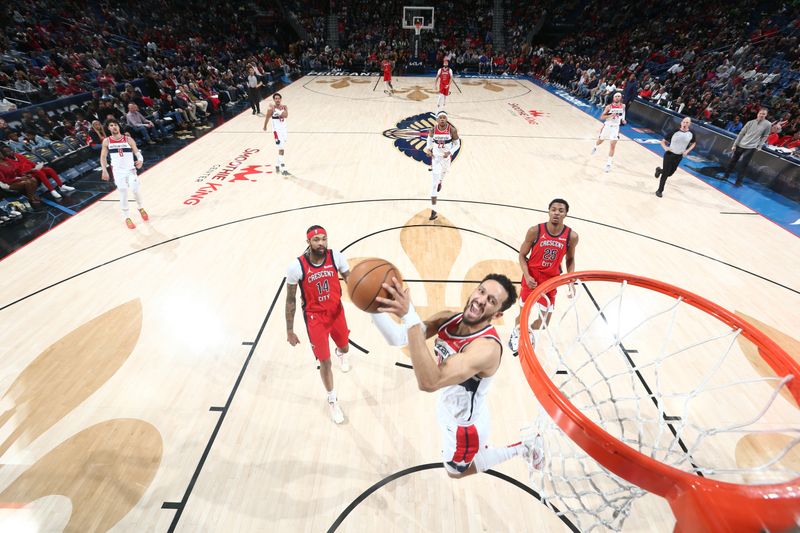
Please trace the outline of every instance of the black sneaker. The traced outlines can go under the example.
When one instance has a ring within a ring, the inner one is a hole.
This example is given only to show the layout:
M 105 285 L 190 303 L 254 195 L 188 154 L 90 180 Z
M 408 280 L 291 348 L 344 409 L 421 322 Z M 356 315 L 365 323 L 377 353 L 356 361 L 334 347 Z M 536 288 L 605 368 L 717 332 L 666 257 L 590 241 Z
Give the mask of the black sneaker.
M 435 220 L 438 216 L 437 212 L 433 210 L 432 210 L 430 215 L 429 220 Z
M 655 170 L 655 178 L 659 179 L 660 178 L 662 173 L 662 169 L 661 167 L 657 167 Z
M 283 167 L 282 174 L 284 176 L 288 176 L 289 174 L 288 170 L 287 170 L 284 168 Z
M 657 197 L 661 198 L 663 196 L 661 191 L 656 191 L 655 193 Z
M 442 187 L 442 183 L 440 182 L 437 186 L 437 192 L 440 192 Z

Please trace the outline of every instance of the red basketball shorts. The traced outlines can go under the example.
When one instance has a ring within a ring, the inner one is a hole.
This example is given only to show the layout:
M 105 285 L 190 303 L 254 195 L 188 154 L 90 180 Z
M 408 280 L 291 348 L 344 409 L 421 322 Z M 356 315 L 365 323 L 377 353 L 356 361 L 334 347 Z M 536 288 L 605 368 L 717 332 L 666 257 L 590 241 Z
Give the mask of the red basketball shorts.
M 308 336 L 315 358 L 321 361 L 326 361 L 330 359 L 330 353 L 329 338 L 332 339 L 337 347 L 344 347 L 348 344 L 349 338 L 349 331 L 343 309 L 340 305 L 337 311 L 330 313 L 318 313 L 310 312 L 305 315 L 305 319 Z

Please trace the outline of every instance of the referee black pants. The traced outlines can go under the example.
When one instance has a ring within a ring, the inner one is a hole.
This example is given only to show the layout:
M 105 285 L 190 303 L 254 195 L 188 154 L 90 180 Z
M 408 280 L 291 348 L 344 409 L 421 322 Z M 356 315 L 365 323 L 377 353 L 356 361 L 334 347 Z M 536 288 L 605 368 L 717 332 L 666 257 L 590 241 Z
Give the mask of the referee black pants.
M 260 92 L 258 87 L 247 87 L 248 96 L 253 114 L 260 113 Z
M 677 169 L 682 159 L 682 155 L 667 151 L 666 151 L 663 158 L 662 167 L 658 192 L 663 192 L 667 180 Z

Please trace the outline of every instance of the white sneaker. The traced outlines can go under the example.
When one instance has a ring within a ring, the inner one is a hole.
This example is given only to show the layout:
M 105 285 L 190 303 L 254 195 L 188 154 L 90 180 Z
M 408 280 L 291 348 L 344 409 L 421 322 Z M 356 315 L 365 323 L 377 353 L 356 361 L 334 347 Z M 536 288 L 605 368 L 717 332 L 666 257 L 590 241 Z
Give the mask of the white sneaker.
M 332 420 L 337 424 L 342 424 L 344 421 L 344 416 L 342 411 L 337 401 L 334 402 L 329 402 L 330 411 Z
M 603 170 L 605 171 L 603 172 L 610 172 L 610 171 L 612 167 L 611 163 L 606 163 Z
M 345 373 L 349 372 L 350 368 L 348 353 L 343 353 L 336 347 L 335 353 L 339 361 L 341 370 Z
M 545 459 L 543 443 L 543 439 L 540 434 L 536 434 L 528 438 L 524 438 L 522 443 L 525 449 L 523 453 L 523 456 L 528 464 L 530 472 L 536 471 L 540 471 L 544 468 Z
M 597 150 L 597 145 L 595 145 L 592 150 L 590 155 L 592 155 L 592 156 L 596 154 Z
M 508 343 L 509 348 L 513 352 L 518 352 L 519 342 L 519 327 L 515 327 L 512 331 Z
M 67 185 L 61 185 L 59 188 L 61 192 L 71 192 L 75 190 L 75 188 Z
M 49 192 L 54 199 L 60 199 L 62 198 L 61 194 L 59 194 L 55 189 Z

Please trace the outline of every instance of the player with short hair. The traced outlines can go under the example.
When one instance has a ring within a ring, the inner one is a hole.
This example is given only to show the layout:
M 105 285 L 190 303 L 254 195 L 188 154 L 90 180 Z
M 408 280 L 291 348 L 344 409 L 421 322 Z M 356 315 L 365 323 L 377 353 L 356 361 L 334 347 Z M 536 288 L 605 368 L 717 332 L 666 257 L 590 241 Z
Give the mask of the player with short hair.
M 499 274 L 488 274 L 468 298 L 462 312 L 454 314 L 450 311 L 440 311 L 423 322 L 414 309 L 408 292 L 396 278 L 383 285 L 393 299 L 377 297 L 380 312 L 372 315 L 373 321 L 389 344 L 395 346 L 408 346 L 419 389 L 426 392 L 439 391 L 437 403 L 437 415 L 443 443 L 442 450 L 443 465 L 449 477 L 459 478 L 487 470 L 516 456 L 524 456 L 537 470 L 544 463 L 540 436 L 506 447 L 488 447 L 490 417 L 487 401 L 488 391 L 501 362 L 502 345 L 492 321 L 499 318 L 514 302 L 517 296 L 515 286 L 506 276 Z M 427 346 L 425 339 L 436 336 L 433 357 Z M 387 313 L 392 313 L 401 319 L 401 325 L 394 322 Z
M 143 206 L 143 201 L 140 189 L 139 179 L 136 170 L 142 167 L 144 159 L 133 138 L 128 133 L 121 134 L 119 122 L 115 119 L 109 119 L 106 123 L 106 128 L 111 135 L 103 139 L 100 156 L 101 176 L 103 180 L 108 181 L 109 177 L 107 166 L 110 160 L 114 181 L 120 193 L 120 204 L 127 227 L 132 230 L 136 227 L 129 215 L 128 202 L 128 189 L 132 191 L 139 207 L 140 215 L 144 221 L 149 221 L 149 216 Z
M 619 133 L 620 125 L 626 124 L 625 115 L 625 106 L 622 102 L 622 94 L 619 92 L 615 92 L 612 103 L 606 105 L 599 119 L 605 121 L 595 145 L 592 150 L 591 155 L 595 154 L 599 145 L 605 140 L 610 140 L 610 145 L 609 154 L 607 162 L 604 168 L 604 172 L 610 172 L 615 152 L 616 145 L 619 139 Z
M 393 65 L 387 56 L 385 56 L 381 64 L 383 73 L 384 89 L 384 93 L 391 95 L 393 94 L 392 76 L 391 73 Z
M 547 222 L 529 228 L 519 251 L 519 263 L 523 274 L 519 304 L 523 306 L 527 298 L 538 284 L 561 274 L 561 262 L 566 259 L 567 272 L 575 272 L 575 251 L 579 240 L 578 233 L 563 223 L 568 214 L 569 205 L 565 199 L 557 198 L 550 202 L 548 209 L 549 218 Z M 556 288 L 541 297 L 534 305 L 539 306 L 539 317 L 535 321 L 530 331 L 533 343 L 541 324 L 543 314 L 548 325 L 554 307 Z M 520 315 L 518 315 L 508 343 L 509 348 L 514 352 L 518 352 Z M 574 285 L 569 284 L 569 296 L 574 295 Z
M 293 325 L 296 306 L 296 292 L 299 284 L 301 291 L 303 315 L 313 354 L 318 361 L 320 374 L 326 391 L 332 419 L 337 424 L 344 422 L 344 415 L 339 405 L 333 382 L 333 375 L 331 370 L 329 337 L 333 340 L 336 346 L 335 352 L 343 372 L 348 372 L 350 368 L 348 357 L 349 345 L 349 332 L 341 300 L 342 289 L 339 280 L 339 272 L 346 283 L 350 274 L 348 263 L 341 252 L 328 248 L 327 232 L 322 226 L 314 225 L 307 229 L 307 247 L 303 254 L 290 264 L 286 272 L 287 292 L 285 311 L 287 327 L 287 339 L 291 346 L 295 346 L 301 342 L 293 330 Z
M 437 219 L 436 207 L 438 194 L 441 190 L 443 179 L 449 170 L 453 154 L 459 150 L 461 142 L 456 128 L 448 120 L 446 112 L 442 110 L 436 114 L 436 124 L 429 130 L 424 151 L 431 159 L 432 180 L 431 197 L 431 213 L 429 220 Z
M 286 120 L 288 117 L 288 107 L 282 103 L 282 95 L 276 92 L 273 96 L 273 101 L 269 106 L 264 123 L 263 130 L 267 131 L 270 120 L 272 121 L 272 125 L 275 142 L 279 149 L 276 167 L 276 173 L 282 173 L 285 177 L 289 174 L 285 167 L 284 152 L 288 137 L 287 124 Z
M 443 109 L 446 103 L 446 99 L 449 94 L 452 77 L 452 72 L 449 67 L 449 61 L 445 59 L 441 68 L 437 72 L 434 83 L 434 88 L 440 92 L 437 101 L 437 109 Z

